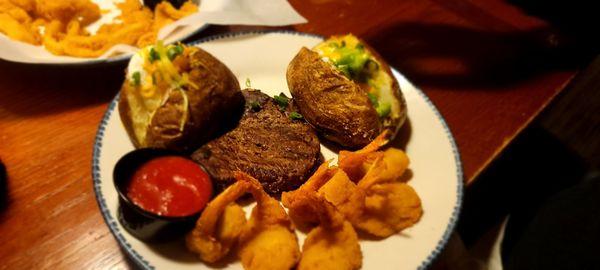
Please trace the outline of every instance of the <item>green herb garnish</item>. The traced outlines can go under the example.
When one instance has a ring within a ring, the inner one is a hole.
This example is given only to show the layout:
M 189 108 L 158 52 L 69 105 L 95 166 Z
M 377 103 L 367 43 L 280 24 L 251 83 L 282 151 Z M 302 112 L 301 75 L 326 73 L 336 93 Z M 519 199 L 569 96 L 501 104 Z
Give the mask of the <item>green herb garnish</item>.
M 261 108 L 261 106 L 259 102 L 255 101 L 249 103 L 249 107 L 254 111 L 255 111 L 255 112 L 260 110 Z
M 282 110 L 286 108 L 288 108 L 287 107 L 289 103 L 289 98 L 283 93 L 278 94 L 280 95 L 274 96 L 275 103 L 276 102 Z
M 149 54 L 149 60 L 151 63 L 155 61 L 160 59 L 160 56 L 158 52 L 153 48 L 151 48 Z
M 379 64 L 375 61 L 371 59 L 368 59 L 365 64 L 365 70 L 371 74 L 372 74 L 378 71 L 379 69 Z
M 376 95 L 372 93 L 367 93 L 367 95 L 371 103 L 374 107 L 377 107 L 379 104 L 378 99 Z
M 386 117 L 390 114 L 391 110 L 391 104 L 387 102 L 385 103 L 380 103 L 376 108 L 377 113 L 379 117 L 384 118 L 382 117 Z
M 349 66 L 344 64 L 338 64 L 334 63 L 334 64 L 338 70 L 342 72 L 347 78 L 352 78 L 352 75 Z
M 171 61 L 175 59 L 176 57 L 177 56 L 183 53 L 184 47 L 179 44 L 172 46 L 167 50 L 167 55 L 168 57 Z
M 133 84 L 135 86 L 139 86 L 141 83 L 141 75 L 139 71 L 137 71 L 132 74 Z
M 249 78 L 246 78 L 245 84 L 247 88 L 251 88 L 251 82 Z
M 303 117 L 300 113 L 296 112 L 291 112 L 289 115 L 289 117 L 293 120 L 298 120 L 303 119 Z
M 363 50 L 364 49 L 364 45 L 360 43 L 358 43 L 355 47 L 356 49 Z
M 359 79 L 361 72 L 362 72 L 366 62 L 369 60 L 369 55 L 363 52 L 356 49 L 344 48 L 338 50 L 342 57 L 334 61 L 334 65 L 343 72 L 348 78 L 353 79 Z
M 386 117 L 390 114 L 391 110 L 391 104 L 388 102 L 384 102 L 380 103 L 377 96 L 375 94 L 371 93 L 367 93 L 367 95 L 371 103 L 375 109 L 379 117 L 382 118 Z

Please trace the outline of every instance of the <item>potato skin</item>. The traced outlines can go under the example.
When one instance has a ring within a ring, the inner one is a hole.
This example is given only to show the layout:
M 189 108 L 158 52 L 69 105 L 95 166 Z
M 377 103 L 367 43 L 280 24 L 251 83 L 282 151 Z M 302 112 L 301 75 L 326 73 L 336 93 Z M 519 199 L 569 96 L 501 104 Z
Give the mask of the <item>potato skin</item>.
M 306 120 L 314 126 L 322 136 L 329 140 L 349 148 L 360 148 L 372 141 L 382 130 L 378 115 L 368 98 L 366 92 L 357 84 L 348 79 L 331 65 L 321 60 L 317 53 L 303 47 L 290 63 L 287 69 L 287 82 L 295 103 Z
M 187 152 L 194 150 L 201 145 L 218 136 L 222 132 L 234 125 L 240 117 L 244 107 L 244 99 L 238 82 L 234 74 L 220 61 L 202 49 L 195 47 L 187 47 L 182 54 L 174 59 L 173 63 L 183 71 L 189 73 L 189 78 L 198 88 L 183 86 L 188 98 L 188 113 L 183 131 L 179 131 L 178 124 L 180 114 L 174 107 L 183 100 L 181 91 L 172 91 L 165 104 L 157 109 L 147 129 L 146 142 L 138 142 L 134 133 L 131 119 L 136 116 L 132 114 L 125 95 L 130 91 L 136 90 L 126 81 L 123 85 L 120 97 L 119 110 L 122 121 L 130 137 L 136 148 L 147 147 L 172 149 Z
M 136 90 L 127 82 L 127 78 L 121 88 L 119 95 L 118 109 L 121 121 L 132 143 L 134 144 L 135 148 L 141 148 L 142 146 L 138 141 L 133 130 L 133 124 L 132 120 L 133 118 L 132 113 L 129 102 L 125 93 Z

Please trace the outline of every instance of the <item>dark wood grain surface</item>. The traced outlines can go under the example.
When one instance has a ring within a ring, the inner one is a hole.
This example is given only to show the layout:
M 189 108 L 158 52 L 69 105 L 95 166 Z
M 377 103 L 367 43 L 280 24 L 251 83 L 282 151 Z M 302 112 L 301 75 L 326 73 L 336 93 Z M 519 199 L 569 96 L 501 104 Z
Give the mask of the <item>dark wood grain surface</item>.
M 445 118 L 456 139 L 462 158 L 466 182 L 471 182 L 494 158 L 563 88 L 575 74 L 577 68 L 554 61 L 553 50 L 560 47 L 560 40 L 544 21 L 527 15 L 517 8 L 496 0 L 474 1 L 434 0 L 401 1 L 295 0 L 291 4 L 310 21 L 306 24 L 283 28 L 324 35 L 352 32 L 368 41 L 396 68 L 426 92 Z M 98 67 L 51 67 L 23 65 L 0 61 L 0 158 L 6 167 L 8 177 L 0 187 L 0 269 L 82 269 L 131 268 L 132 264 L 121 251 L 102 219 L 95 200 L 91 177 L 92 146 L 97 127 L 109 102 L 117 92 L 123 79 L 124 64 Z M 213 26 L 193 38 L 224 32 L 270 28 L 231 26 Z

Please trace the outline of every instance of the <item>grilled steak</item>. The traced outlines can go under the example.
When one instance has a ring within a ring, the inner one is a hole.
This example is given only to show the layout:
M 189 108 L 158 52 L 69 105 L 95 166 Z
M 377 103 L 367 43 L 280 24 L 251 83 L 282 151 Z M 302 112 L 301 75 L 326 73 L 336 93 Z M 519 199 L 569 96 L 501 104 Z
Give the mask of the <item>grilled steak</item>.
M 237 127 L 227 133 L 203 146 L 192 154 L 192 158 L 203 166 L 212 177 L 219 191 L 234 182 L 233 171 L 240 170 L 246 172 L 259 180 L 268 193 L 277 195 L 284 191 L 294 190 L 304 183 L 322 161 L 319 141 L 314 129 L 296 114 L 291 99 L 285 107 L 285 100 L 279 98 L 277 103 L 273 98 L 257 90 L 242 90 L 246 103 L 245 111 Z

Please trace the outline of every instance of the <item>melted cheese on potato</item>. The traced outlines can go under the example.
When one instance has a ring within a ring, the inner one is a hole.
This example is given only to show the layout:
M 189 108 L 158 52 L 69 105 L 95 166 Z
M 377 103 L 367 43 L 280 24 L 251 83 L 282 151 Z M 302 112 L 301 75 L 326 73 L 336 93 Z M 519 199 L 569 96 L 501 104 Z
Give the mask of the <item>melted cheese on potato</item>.
M 166 103 L 172 91 L 182 91 L 181 75 L 172 64 L 166 53 L 159 53 L 159 59 L 151 61 L 151 54 L 156 52 L 155 46 L 147 46 L 133 55 L 128 65 L 125 83 L 130 83 L 132 91 L 128 91 L 126 97 L 128 101 L 132 117 L 133 131 L 138 141 L 141 145 L 145 145 L 148 129 L 157 110 Z M 184 129 L 185 121 L 187 120 L 188 106 L 187 94 L 183 93 L 184 101 L 178 110 L 182 111 L 180 122 L 180 130 Z M 157 82 L 157 76 L 162 81 L 166 81 L 166 83 L 162 83 Z M 165 47 L 158 51 L 166 51 Z

